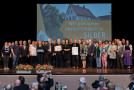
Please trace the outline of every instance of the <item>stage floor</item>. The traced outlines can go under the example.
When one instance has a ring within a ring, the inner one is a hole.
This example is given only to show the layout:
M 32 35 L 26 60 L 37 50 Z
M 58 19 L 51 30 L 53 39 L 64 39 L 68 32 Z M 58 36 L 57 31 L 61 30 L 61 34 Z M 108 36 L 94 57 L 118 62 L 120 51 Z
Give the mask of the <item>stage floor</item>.
M 52 74 L 55 75 L 95 75 L 102 74 L 106 75 L 111 74 L 109 75 L 114 74 L 129 74 L 134 73 L 134 69 L 133 68 L 131 69 L 105 69 L 91 68 L 84 69 L 80 68 L 80 69 L 66 68 L 55 68 L 52 70 Z M 9 71 L 4 71 L 1 67 L 0 70 L 0 75 L 19 75 L 17 74 L 16 73 L 15 69 L 9 69 Z M 36 71 L 34 69 L 31 74 L 22 74 L 23 75 L 30 75 L 33 74 L 31 75 L 36 75 Z

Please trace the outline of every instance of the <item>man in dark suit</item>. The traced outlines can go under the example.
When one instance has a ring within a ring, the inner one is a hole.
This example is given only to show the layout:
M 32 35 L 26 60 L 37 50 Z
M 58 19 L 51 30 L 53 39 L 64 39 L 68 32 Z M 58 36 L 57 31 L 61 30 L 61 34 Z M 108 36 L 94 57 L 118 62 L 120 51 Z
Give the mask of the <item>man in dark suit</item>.
M 70 52 L 71 52 L 73 41 L 71 38 L 69 41 L 70 48 Z M 72 58 L 72 54 L 70 54 L 70 64 L 71 68 L 73 65 Z
M 94 47 L 94 43 L 93 45 L 90 38 L 88 46 L 88 54 L 87 67 L 93 67 L 93 59 Z
M 21 46 L 20 51 L 20 58 L 23 58 L 21 60 L 21 64 L 27 64 L 28 62 L 27 63 L 27 58 L 29 58 L 29 48 L 26 44 L 26 41 L 23 41 L 23 46 Z
M 38 59 L 37 64 L 43 65 L 44 63 L 45 65 L 46 59 L 46 51 L 47 53 L 46 45 L 42 45 L 42 44 L 41 40 L 38 41 L 37 50 L 37 57 Z
M 62 44 L 60 43 L 60 39 L 57 39 L 57 44 L 55 45 L 61 47 L 61 50 L 56 51 L 56 67 L 61 67 L 62 68 L 63 67 L 63 63 L 62 52 L 63 54 L 62 49 Z
M 19 78 L 17 78 L 21 81 L 20 88 L 20 89 L 25 90 L 29 90 L 29 85 L 25 84 L 25 78 L 23 76 L 19 76 Z
M 73 66 L 74 70 L 76 68 L 78 68 L 79 64 L 79 60 L 80 48 L 79 44 L 77 44 L 77 40 L 75 38 L 73 45 L 72 43 L 72 47 L 78 47 L 78 55 L 72 55 Z
M 46 45 L 47 47 L 47 63 L 46 64 L 52 65 L 52 56 L 54 49 L 53 47 L 55 46 L 51 43 L 51 39 L 48 39 L 48 44 Z

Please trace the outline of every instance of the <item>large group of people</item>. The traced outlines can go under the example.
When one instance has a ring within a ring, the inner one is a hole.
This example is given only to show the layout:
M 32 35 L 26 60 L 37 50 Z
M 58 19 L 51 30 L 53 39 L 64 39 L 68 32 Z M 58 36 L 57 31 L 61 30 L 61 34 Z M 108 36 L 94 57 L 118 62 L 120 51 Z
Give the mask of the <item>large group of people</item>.
M 4 86 L 2 89 L 3 90 L 50 90 L 54 85 L 54 81 L 52 76 L 53 75 L 49 73 L 45 73 L 43 74 L 38 74 L 36 79 L 37 79 L 36 81 L 32 82 L 30 83 L 32 84 L 26 84 L 25 82 L 25 78 L 23 76 L 19 76 L 18 79 L 15 80 L 14 84 L 8 83 L 5 85 Z M 110 79 L 106 79 L 103 75 L 100 75 L 98 78 L 98 80 L 96 80 L 90 85 L 93 87 L 89 87 L 88 83 L 87 85 L 88 81 L 85 77 L 82 76 L 82 78 L 81 76 L 77 83 L 79 83 L 79 85 L 78 89 L 75 90 L 134 90 L 134 74 L 131 74 L 130 77 L 130 82 L 127 87 L 120 86 L 116 85 L 117 83 L 115 85 L 115 82 L 111 82 Z M 61 88 L 63 88 L 63 86 L 56 88 L 56 83 L 55 86 L 55 90 L 65 90 Z M 1 85 L 3 83 L 1 82 L 0 82 Z M 70 89 L 72 88 L 70 87 L 69 87 Z M 66 87 L 68 87 L 67 85 Z M 67 90 L 67 88 L 65 89 Z
M 45 73 L 43 74 L 38 74 L 37 76 L 37 80 L 33 82 L 32 81 L 30 85 L 29 85 L 25 83 L 25 78 L 23 76 L 19 76 L 18 79 L 15 80 L 14 85 L 13 85 L 9 83 L 8 83 L 4 86 L 2 90 L 50 90 L 50 88 L 54 85 L 54 81 L 51 73 Z
M 15 68 L 18 64 L 29 64 L 35 67 L 35 65 L 39 64 L 44 65 L 42 64 L 47 64 L 52 65 L 57 68 L 65 68 L 67 67 L 77 69 L 82 67 L 83 69 L 88 68 L 95 68 L 93 67 L 102 68 L 117 68 L 121 69 L 125 68 L 126 65 L 128 67 L 126 68 L 131 68 L 132 64 L 132 46 L 129 42 L 129 40 L 121 39 L 123 40 L 117 39 L 112 40 L 114 41 L 107 41 L 109 40 L 101 41 L 102 40 L 97 41 L 96 39 L 91 40 L 91 39 L 84 41 L 84 39 L 79 40 L 77 41 L 76 39 L 72 40 L 73 39 L 67 40 L 69 39 L 64 39 L 61 41 L 60 39 L 54 40 L 54 43 L 52 43 L 51 39 L 48 39 L 48 41 L 40 41 L 42 40 L 34 41 L 28 40 L 28 42 L 24 40 L 25 41 L 19 41 L 19 43 L 18 45 L 18 41 L 12 42 L 6 42 L 1 51 L 2 58 L 4 59 L 4 68 L 5 70 L 9 69 L 9 67 Z M 9 66 L 9 61 L 12 61 L 12 65 Z M 76 47 L 75 51 L 73 51 L 74 49 L 74 47 Z M 73 53 L 71 52 L 75 52 L 75 54 Z

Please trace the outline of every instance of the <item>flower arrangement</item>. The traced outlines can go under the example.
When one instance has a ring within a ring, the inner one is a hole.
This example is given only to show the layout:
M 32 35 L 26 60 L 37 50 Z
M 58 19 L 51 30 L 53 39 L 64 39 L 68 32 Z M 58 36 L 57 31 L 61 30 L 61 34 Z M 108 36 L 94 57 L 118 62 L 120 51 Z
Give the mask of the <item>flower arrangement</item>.
M 16 70 L 20 70 L 18 71 L 23 70 L 28 71 L 31 70 L 29 71 L 33 70 L 33 67 L 30 65 L 25 65 L 19 64 L 16 68 Z
M 37 66 L 36 64 L 36 70 L 40 71 L 41 70 L 52 70 L 53 68 L 53 66 L 51 65 L 42 65 L 38 64 Z

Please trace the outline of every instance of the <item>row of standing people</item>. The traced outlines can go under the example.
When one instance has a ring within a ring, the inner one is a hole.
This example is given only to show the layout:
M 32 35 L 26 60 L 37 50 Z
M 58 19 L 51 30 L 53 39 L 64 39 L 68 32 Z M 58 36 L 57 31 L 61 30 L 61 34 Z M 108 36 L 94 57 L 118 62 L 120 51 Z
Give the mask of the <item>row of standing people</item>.
M 104 68 L 111 67 L 116 68 L 114 67 L 120 68 L 124 68 L 124 65 L 131 66 L 132 64 L 132 45 L 130 45 L 128 39 L 126 42 L 126 44 L 125 44 L 118 39 L 113 41 L 114 42 L 108 41 L 110 42 L 106 41 L 102 43 L 100 42 L 102 41 L 97 42 L 95 39 L 92 44 L 92 40 L 87 40 L 85 44 L 84 40 L 78 40 L 78 44 L 76 38 L 73 43 L 72 38 L 70 41 L 66 39 L 67 40 L 62 40 L 62 45 L 60 39 L 56 40 L 54 40 L 54 43 L 51 43 L 51 39 L 48 39 L 48 43 L 41 42 L 40 39 L 37 43 L 37 41 L 32 41 L 32 43 L 27 42 L 29 43 L 28 44 L 24 41 L 18 44 L 18 43 L 16 40 L 14 45 L 10 45 L 12 44 L 10 43 L 5 42 L 5 44 L 1 52 L 4 59 L 4 69 L 8 69 L 9 58 L 11 57 L 13 61 L 12 68 L 15 68 L 18 64 L 18 62 L 22 64 L 28 64 L 28 63 L 34 66 L 38 64 L 50 64 L 54 66 L 55 67 L 69 67 L 78 68 L 83 66 L 83 68 L 90 67 L 96 67 L 100 68 L 100 67 Z M 78 47 L 78 55 L 72 55 L 72 47 Z M 55 46 L 61 46 L 63 50 L 55 51 Z M 29 59 L 29 63 L 28 61 Z

